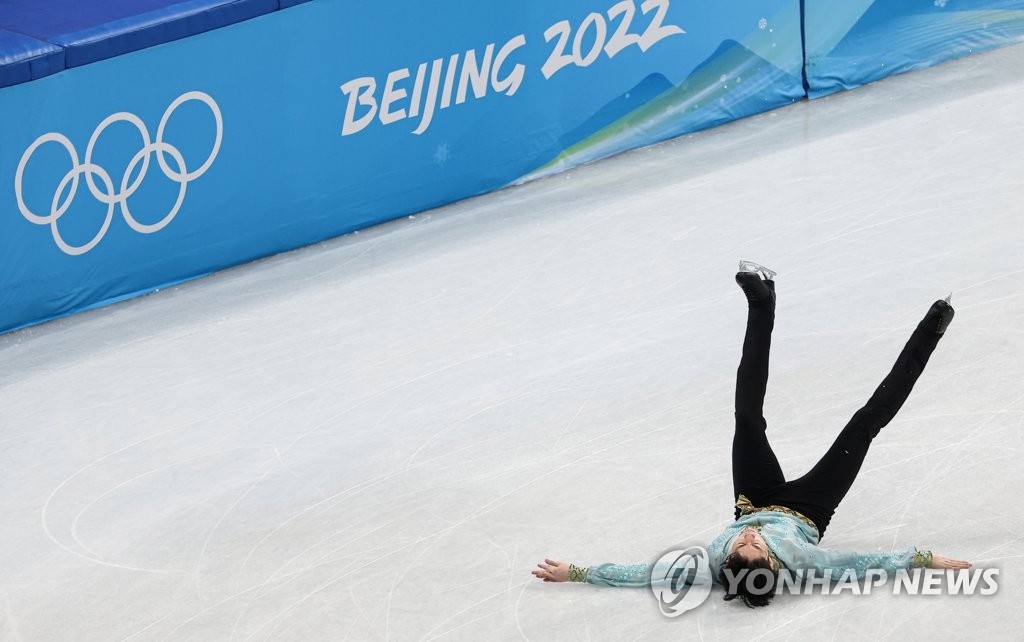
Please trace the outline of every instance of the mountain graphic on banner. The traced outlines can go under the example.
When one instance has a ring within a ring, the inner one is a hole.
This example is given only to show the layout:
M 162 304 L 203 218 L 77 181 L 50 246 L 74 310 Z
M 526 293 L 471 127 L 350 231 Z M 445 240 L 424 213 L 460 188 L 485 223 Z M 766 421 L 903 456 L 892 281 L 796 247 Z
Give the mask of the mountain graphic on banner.
M 621 96 L 603 106 L 592 116 L 581 125 L 564 135 L 560 141 L 563 149 L 567 149 L 576 143 L 603 129 L 648 103 L 663 93 L 676 87 L 661 73 L 655 73 L 644 78 L 641 82 Z
M 704 129 L 790 103 L 803 97 L 802 79 L 786 72 L 734 40 L 725 40 L 678 85 L 674 86 L 663 76 L 656 74 L 647 77 L 633 89 L 603 106 L 582 124 L 562 137 L 563 151 L 555 158 L 520 180 L 529 180 L 558 171 L 564 167 L 597 160 L 634 147 L 651 144 L 660 140 Z

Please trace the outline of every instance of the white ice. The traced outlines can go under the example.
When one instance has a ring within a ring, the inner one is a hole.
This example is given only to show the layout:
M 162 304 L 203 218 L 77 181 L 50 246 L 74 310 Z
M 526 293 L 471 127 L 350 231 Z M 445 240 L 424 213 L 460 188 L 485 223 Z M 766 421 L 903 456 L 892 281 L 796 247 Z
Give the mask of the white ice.
M 1018 639 L 1024 623 L 1024 522 L 1020 494 L 1024 471 L 1024 46 L 971 57 L 628 154 L 555 177 L 461 203 L 131 301 L 0 337 L 0 640 L 375 640 L 876 639 Z M 867 551 L 918 546 L 1002 570 L 995 596 L 787 596 L 756 612 L 712 594 L 708 603 L 677 619 L 663 617 L 648 591 L 540 583 L 529 572 L 545 557 L 581 563 L 649 561 L 676 544 L 705 544 L 731 520 L 730 453 L 733 386 L 745 319 L 745 302 L 732 277 L 741 257 L 778 270 L 779 303 L 766 410 L 770 437 L 788 476 L 806 471 L 874 388 L 931 302 L 953 291 L 957 315 L 904 409 L 876 440 L 858 480 L 837 513 L 822 544 Z

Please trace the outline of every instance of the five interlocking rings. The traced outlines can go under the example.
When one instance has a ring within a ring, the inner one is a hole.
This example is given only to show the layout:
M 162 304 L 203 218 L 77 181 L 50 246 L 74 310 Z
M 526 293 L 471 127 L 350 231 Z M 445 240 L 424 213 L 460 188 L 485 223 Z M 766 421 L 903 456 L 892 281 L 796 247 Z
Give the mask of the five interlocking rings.
M 53 132 L 42 135 L 29 146 L 21 157 L 15 176 L 15 192 L 20 213 L 30 222 L 39 225 L 49 225 L 55 242 L 62 251 L 70 255 L 81 255 L 93 249 L 104 237 L 113 218 L 115 206 L 120 206 L 121 214 L 132 229 L 143 234 L 154 233 L 166 227 L 177 214 L 185 196 L 187 184 L 205 173 L 216 158 L 222 141 L 223 125 L 220 108 L 210 95 L 199 91 L 189 91 L 176 98 L 165 111 L 158 125 L 155 141 L 151 141 L 147 128 L 139 117 L 129 112 L 120 112 L 110 115 L 101 122 L 90 138 L 85 153 L 84 162 L 80 163 L 76 149 L 66 136 Z M 180 151 L 163 140 L 165 128 L 173 112 L 182 104 L 193 100 L 202 102 L 212 111 L 216 124 L 216 137 L 211 151 L 205 162 L 190 173 Z M 27 163 L 35 150 L 47 142 L 56 142 L 66 149 L 72 161 L 72 167 L 60 181 L 53 195 L 49 216 L 33 213 L 24 202 L 22 191 L 23 174 Z M 179 184 L 177 199 L 169 213 L 156 223 L 144 224 L 135 219 L 129 210 L 128 200 L 138 189 L 146 176 L 151 156 L 155 153 L 161 170 L 167 178 Z M 93 151 L 99 137 L 108 126 L 121 121 L 128 122 L 137 128 L 144 144 L 128 163 L 120 182 L 120 189 L 116 191 L 111 177 L 106 170 L 92 162 Z M 69 209 L 75 197 L 81 175 L 85 176 L 88 188 L 94 198 L 107 206 L 106 218 L 100 229 L 90 241 L 82 245 L 71 245 L 62 238 L 58 228 L 58 221 Z M 168 165 L 165 155 L 169 155 L 177 168 L 176 172 Z M 135 179 L 129 183 L 133 172 L 141 162 L 141 167 Z M 62 201 L 61 197 L 70 182 L 70 189 Z M 95 176 L 102 184 L 102 191 L 94 180 Z

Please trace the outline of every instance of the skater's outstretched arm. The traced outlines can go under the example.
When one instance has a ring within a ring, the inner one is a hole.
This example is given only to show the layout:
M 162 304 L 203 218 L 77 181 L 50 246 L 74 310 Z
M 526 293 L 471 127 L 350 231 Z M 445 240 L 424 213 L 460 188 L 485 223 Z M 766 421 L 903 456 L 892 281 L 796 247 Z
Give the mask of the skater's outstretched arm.
M 546 558 L 532 573 L 537 578 L 547 582 L 585 582 L 591 584 L 620 587 L 643 588 L 654 586 L 671 585 L 678 587 L 692 584 L 697 576 L 693 573 L 682 575 L 678 564 L 660 563 L 655 564 L 641 563 L 624 565 L 605 563 L 589 567 L 583 567 Z
M 820 571 L 831 571 L 833 579 L 837 579 L 848 569 L 854 570 L 858 579 L 863 579 L 868 569 L 882 569 L 889 573 L 916 568 L 962 569 L 970 568 L 971 564 L 966 561 L 958 560 L 934 554 L 930 551 L 918 549 L 914 546 L 902 551 L 890 552 L 861 553 L 847 550 L 829 549 L 818 547 L 814 566 Z

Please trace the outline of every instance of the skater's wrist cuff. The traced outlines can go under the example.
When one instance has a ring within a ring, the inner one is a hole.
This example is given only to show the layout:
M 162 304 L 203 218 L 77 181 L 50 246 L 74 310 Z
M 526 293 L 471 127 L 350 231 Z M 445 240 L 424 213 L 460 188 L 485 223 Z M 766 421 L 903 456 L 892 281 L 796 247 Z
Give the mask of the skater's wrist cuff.
M 580 567 L 570 563 L 568 577 L 568 581 L 573 582 L 586 582 L 589 567 Z
M 931 551 L 914 551 L 913 568 L 930 568 L 931 566 L 933 555 Z

